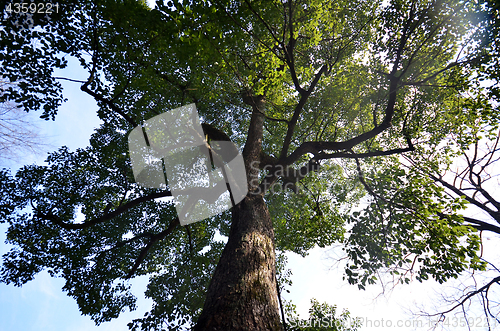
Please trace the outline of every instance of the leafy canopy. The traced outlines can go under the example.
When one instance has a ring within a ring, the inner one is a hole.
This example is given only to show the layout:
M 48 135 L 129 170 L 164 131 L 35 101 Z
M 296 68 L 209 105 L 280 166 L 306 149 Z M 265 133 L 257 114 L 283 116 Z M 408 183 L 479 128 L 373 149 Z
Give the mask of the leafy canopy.
M 230 212 L 180 229 L 175 222 L 176 216 L 168 191 L 142 188 L 134 182 L 127 147 L 127 133 L 145 120 L 186 103 L 195 102 L 203 120 L 225 133 L 242 148 L 249 132 L 251 111 L 246 98 L 263 97 L 266 101 L 261 180 L 266 181 L 265 165 L 286 169 L 269 183 L 293 184 L 293 191 L 272 185 L 265 197 L 273 218 L 277 250 L 306 254 L 310 248 L 344 242 L 349 260 L 345 277 L 362 288 L 376 281 L 376 271 L 389 267 L 396 276 L 409 267 L 419 281 L 432 277 L 441 282 L 468 268 L 482 268 L 477 255 L 479 240 L 472 228 L 464 226 L 458 212 L 466 206 L 463 200 L 446 198 L 441 189 L 412 168 L 405 168 L 399 153 L 421 154 L 420 167 L 438 166 L 425 156 L 448 136 L 498 113 L 471 81 L 471 77 L 499 79 L 495 69 L 496 36 L 488 29 L 494 9 L 486 3 L 466 0 L 380 1 L 168 1 L 150 9 L 142 1 L 64 1 L 57 15 L 35 16 L 30 23 L 23 14 L 3 15 L 0 33 L 0 75 L 13 83 L 0 100 L 14 102 L 28 111 L 42 111 L 41 118 L 54 119 L 64 98 L 60 81 L 66 78 L 80 84 L 83 92 L 95 97 L 103 124 L 93 135 L 87 148 L 71 151 L 63 147 L 49 155 L 45 165 L 26 165 L 14 175 L 1 171 L 0 221 L 8 223 L 7 241 L 14 246 L 4 257 L 1 280 L 21 286 L 42 270 L 66 280 L 64 290 L 78 302 L 80 310 L 100 323 L 118 316 L 121 311 L 136 307 L 127 279 L 143 275 L 151 276 L 146 295 L 154 300 L 152 311 L 129 325 L 133 329 L 155 329 L 166 323 L 172 330 L 194 322 L 202 309 L 204 294 L 224 245 L 216 234 L 229 235 Z M 54 70 L 66 67 L 68 57 L 76 57 L 89 74 L 86 80 L 54 76 Z M 400 280 L 408 283 L 411 277 L 403 273 Z M 445 154 L 438 162 L 450 160 Z

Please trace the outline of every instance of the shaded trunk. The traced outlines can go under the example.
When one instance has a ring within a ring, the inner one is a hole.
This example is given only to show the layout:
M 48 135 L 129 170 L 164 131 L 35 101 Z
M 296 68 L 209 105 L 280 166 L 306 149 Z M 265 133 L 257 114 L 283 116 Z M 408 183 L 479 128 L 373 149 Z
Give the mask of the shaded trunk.
M 232 224 L 229 238 L 216 269 L 210 284 L 203 311 L 194 330 L 219 330 L 223 331 L 244 330 L 282 330 L 280 322 L 276 285 L 275 270 L 274 236 L 271 219 L 263 198 L 258 195 L 246 198 L 233 208 Z
M 234 331 L 261 330 L 282 330 L 277 296 L 274 243 L 274 232 L 270 215 L 262 195 L 258 191 L 258 180 L 259 170 L 255 162 L 259 162 L 262 140 L 262 135 L 264 104 L 263 97 L 246 97 L 245 102 L 253 107 L 253 111 L 246 144 L 243 153 L 249 187 L 249 193 L 241 202 L 232 209 L 232 222 L 229 237 L 213 276 L 210 284 L 202 313 L 194 329 L 198 331 L 207 330 Z

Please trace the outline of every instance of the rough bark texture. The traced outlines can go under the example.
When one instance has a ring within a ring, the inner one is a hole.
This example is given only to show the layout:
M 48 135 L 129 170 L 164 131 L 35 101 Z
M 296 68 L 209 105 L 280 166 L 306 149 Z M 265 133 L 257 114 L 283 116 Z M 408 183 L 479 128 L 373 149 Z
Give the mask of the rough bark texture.
M 194 330 L 218 330 L 222 331 L 251 330 L 282 330 L 280 321 L 275 279 L 275 266 L 274 235 L 270 216 L 262 196 L 252 196 L 246 198 L 233 209 L 232 225 L 229 238 L 210 284 L 203 311 Z
M 259 168 L 251 165 L 260 160 L 264 104 L 263 98 L 257 97 L 247 97 L 245 102 L 252 106 L 253 110 L 247 141 L 243 152 L 250 192 L 245 199 L 232 209 L 232 223 L 228 241 L 224 249 L 211 281 L 202 313 L 194 330 L 244 331 L 251 330 L 282 330 L 280 319 L 276 287 L 275 266 L 274 233 L 271 218 L 262 194 L 257 194 Z

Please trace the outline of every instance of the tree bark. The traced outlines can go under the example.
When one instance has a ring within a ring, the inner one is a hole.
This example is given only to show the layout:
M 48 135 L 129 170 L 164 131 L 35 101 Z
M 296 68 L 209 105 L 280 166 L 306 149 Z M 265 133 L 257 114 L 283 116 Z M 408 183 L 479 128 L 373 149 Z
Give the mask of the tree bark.
M 279 314 L 279 306 L 277 298 L 275 271 L 274 234 L 270 216 L 266 204 L 261 196 L 254 195 L 246 198 L 233 208 L 232 224 L 229 237 L 211 281 L 202 313 L 194 330 L 218 330 L 222 331 L 253 330 L 282 330 Z
M 275 261 L 274 230 L 268 209 L 262 195 L 258 191 L 258 182 L 259 166 L 255 167 L 255 161 L 259 162 L 262 142 L 262 134 L 264 102 L 262 97 L 250 97 L 245 102 L 252 106 L 253 111 L 246 144 L 243 153 L 249 186 L 249 193 L 241 202 L 232 208 L 232 222 L 229 237 L 213 276 L 210 284 L 202 313 L 194 329 L 196 331 L 215 331 L 282 330 L 277 295 Z

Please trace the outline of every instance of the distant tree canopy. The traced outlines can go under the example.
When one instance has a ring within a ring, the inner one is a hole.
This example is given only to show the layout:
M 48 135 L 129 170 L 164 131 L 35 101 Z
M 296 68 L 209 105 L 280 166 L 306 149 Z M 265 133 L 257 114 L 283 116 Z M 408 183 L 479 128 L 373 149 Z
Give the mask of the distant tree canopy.
M 24 155 L 28 153 L 39 154 L 47 149 L 46 137 L 41 136 L 37 124 L 29 117 L 27 113 L 12 101 L 0 103 L 0 165 L 5 166 L 8 162 L 18 160 Z M 0 81 L 0 89 L 1 93 L 11 85 L 16 83 Z
M 367 0 L 331 1 L 158 1 L 152 10 L 142 1 L 64 1 L 52 15 L 4 11 L 0 33 L 0 76 L 16 83 L 2 92 L 0 102 L 15 102 L 27 111 L 40 111 L 43 119 L 54 119 L 64 98 L 60 82 L 65 79 L 81 85 L 81 90 L 97 101 L 102 126 L 93 134 L 88 147 L 71 152 L 65 146 L 49 155 L 46 165 L 26 165 L 14 175 L 5 170 L 0 173 L 0 221 L 8 223 L 7 241 L 15 247 L 4 256 L 1 281 L 21 286 L 43 270 L 66 281 L 63 288 L 96 323 L 107 321 L 136 306 L 128 279 L 142 275 L 151 276 L 146 295 L 155 301 L 151 312 L 129 324 L 133 330 L 181 329 L 191 324 L 197 330 L 281 330 L 275 251 L 305 255 L 312 247 L 343 243 L 349 260 L 344 273 L 348 282 L 362 288 L 377 281 L 377 272 L 388 269 L 400 282 L 433 278 L 442 283 L 468 269 L 483 270 L 486 264 L 479 257 L 478 224 L 460 216 L 470 199 L 446 195 L 439 176 L 457 152 L 448 140 L 456 136 L 462 151 L 475 142 L 481 129 L 492 140 L 498 129 L 499 25 L 497 4 L 486 1 L 450 0 L 379 1 Z M 134 182 L 127 144 L 128 132 L 152 117 L 188 103 L 195 103 L 207 130 L 212 128 L 240 146 L 245 163 L 250 192 L 230 212 L 181 228 L 168 190 L 146 189 Z M 87 78 L 62 76 L 69 57 L 75 57 L 88 72 Z M 217 233 L 227 237 L 227 244 L 217 239 Z M 331 314 L 317 304 L 315 309 Z

